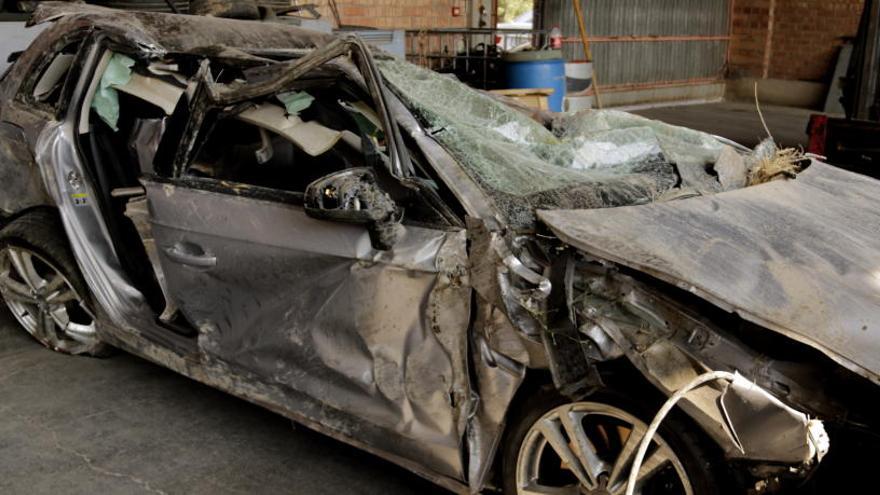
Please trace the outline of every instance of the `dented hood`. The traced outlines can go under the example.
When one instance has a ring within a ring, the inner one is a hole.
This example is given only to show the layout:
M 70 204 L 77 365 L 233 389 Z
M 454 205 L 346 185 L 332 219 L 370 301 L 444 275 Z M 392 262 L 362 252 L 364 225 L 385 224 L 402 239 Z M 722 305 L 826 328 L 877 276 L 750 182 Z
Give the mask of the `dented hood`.
M 880 384 L 880 181 L 847 172 L 816 161 L 795 179 L 779 181 L 719 194 L 663 203 L 594 210 L 539 210 L 538 217 L 562 240 L 587 253 L 639 270 L 688 290 L 729 311 L 736 312 L 745 319 L 812 346 L 853 371 Z

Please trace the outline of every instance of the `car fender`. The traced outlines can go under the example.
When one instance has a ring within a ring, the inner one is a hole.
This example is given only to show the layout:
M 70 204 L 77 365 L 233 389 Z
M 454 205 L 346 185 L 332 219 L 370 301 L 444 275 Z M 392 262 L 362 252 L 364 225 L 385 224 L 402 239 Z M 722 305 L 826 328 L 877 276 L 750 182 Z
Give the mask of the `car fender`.
M 39 206 L 55 206 L 46 189 L 40 171 L 37 166 L 22 129 L 7 122 L 0 122 L 0 213 L 4 217 L 10 217 L 24 210 Z

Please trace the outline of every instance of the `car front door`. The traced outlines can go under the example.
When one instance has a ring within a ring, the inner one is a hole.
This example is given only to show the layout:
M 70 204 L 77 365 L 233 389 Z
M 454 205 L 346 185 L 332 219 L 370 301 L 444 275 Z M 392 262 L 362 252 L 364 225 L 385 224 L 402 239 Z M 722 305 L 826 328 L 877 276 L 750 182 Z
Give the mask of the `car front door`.
M 299 193 L 205 177 L 145 178 L 152 228 L 171 297 L 184 318 L 197 329 L 201 358 L 271 387 L 280 387 L 295 397 L 294 412 L 363 444 L 429 467 L 436 472 L 457 479 L 464 479 L 461 451 L 469 400 L 466 357 L 471 295 L 465 275 L 467 237 L 462 227 L 403 222 L 397 240 L 389 250 L 376 249 L 366 226 L 308 217 Z

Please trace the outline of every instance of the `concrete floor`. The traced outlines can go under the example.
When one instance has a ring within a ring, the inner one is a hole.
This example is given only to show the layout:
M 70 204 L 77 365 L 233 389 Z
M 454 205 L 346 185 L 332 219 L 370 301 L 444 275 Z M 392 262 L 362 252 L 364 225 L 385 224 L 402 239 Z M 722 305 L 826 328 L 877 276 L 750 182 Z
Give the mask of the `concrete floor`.
M 719 102 L 713 103 L 652 108 L 632 111 L 633 113 L 672 124 L 693 128 L 731 139 L 752 148 L 767 136 L 759 117 L 754 104 L 746 102 Z M 806 129 L 810 115 L 819 112 L 808 109 L 767 105 L 762 105 L 761 109 L 770 132 L 779 144 L 785 146 L 806 147 L 807 143 Z
M 236 494 L 267 493 L 313 494 L 418 494 L 445 493 L 433 485 L 391 464 L 300 426 L 294 429 L 289 420 L 124 353 L 105 359 L 63 356 L 43 348 L 17 326 L 3 304 L 0 313 L 0 494 Z

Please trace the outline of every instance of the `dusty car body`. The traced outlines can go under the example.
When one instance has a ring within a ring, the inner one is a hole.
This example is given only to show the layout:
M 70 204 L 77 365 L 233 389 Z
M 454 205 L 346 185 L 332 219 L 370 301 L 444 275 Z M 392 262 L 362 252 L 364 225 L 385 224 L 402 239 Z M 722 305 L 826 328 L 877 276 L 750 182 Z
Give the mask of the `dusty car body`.
M 558 166 L 556 136 L 593 149 L 571 122 L 541 124 L 461 85 L 376 54 L 355 38 L 339 38 L 284 26 L 164 14 L 126 13 L 80 5 L 47 5 L 37 11 L 32 22 L 54 22 L 7 72 L 0 87 L 0 209 L 9 227 L 34 214 L 58 216 L 89 294 L 77 294 L 94 315 L 87 328 L 52 329 L 77 342 L 110 344 L 252 402 L 406 467 L 454 491 L 475 492 L 504 485 L 501 452 L 512 436 L 510 422 L 539 390 L 547 389 L 572 404 L 586 404 L 607 388 L 653 405 L 707 370 L 739 372 L 755 390 L 718 383 L 695 390 L 679 403 L 691 426 L 730 466 L 731 483 L 764 493 L 810 478 L 824 482 L 859 460 L 850 445 L 876 446 L 880 345 L 875 336 L 880 318 L 880 183 L 814 161 L 795 178 L 750 187 L 730 186 L 685 151 L 675 163 L 658 155 L 588 174 Z M 622 493 L 628 459 L 592 473 L 581 444 L 566 430 L 584 470 L 548 432 L 538 450 L 549 444 L 587 488 Z M 714 152 L 705 138 L 662 127 L 659 135 Z M 1 285 L 7 300 L 30 300 L 13 285 Z M 290 176 L 285 161 L 302 163 L 308 174 Z M 831 434 L 831 451 L 821 464 L 827 448 L 819 418 Z M 54 307 L 37 289 L 33 307 Z M 64 55 L 67 70 L 51 70 L 56 56 Z M 681 492 L 700 493 L 697 485 L 682 481 Z M 60 72 L 51 84 L 41 82 L 47 72 Z M 531 187 L 550 180 L 554 188 Z

